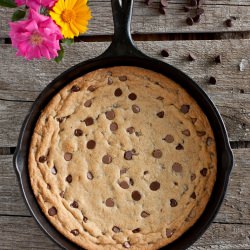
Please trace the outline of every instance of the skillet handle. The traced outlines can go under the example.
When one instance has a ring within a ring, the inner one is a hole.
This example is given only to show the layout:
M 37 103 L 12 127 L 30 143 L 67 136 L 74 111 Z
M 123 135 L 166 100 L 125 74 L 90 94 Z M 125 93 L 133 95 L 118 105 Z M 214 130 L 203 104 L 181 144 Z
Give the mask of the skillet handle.
M 137 49 L 132 39 L 130 25 L 131 27 L 131 20 L 133 4 L 133 0 L 111 0 L 114 24 L 114 34 L 111 45 L 109 47 L 104 53 L 102 56 L 106 57 L 121 56 L 143 56 L 144 58 L 144 54 Z

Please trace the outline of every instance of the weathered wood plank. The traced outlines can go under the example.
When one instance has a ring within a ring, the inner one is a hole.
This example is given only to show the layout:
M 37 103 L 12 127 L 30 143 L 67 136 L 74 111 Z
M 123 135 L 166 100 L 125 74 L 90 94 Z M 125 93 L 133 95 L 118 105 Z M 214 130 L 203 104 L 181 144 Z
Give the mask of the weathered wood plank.
M 147 6 L 144 2 L 144 0 L 135 0 L 134 7 L 132 27 L 132 33 L 151 33 L 174 32 L 180 33 L 183 32 L 205 32 L 210 31 L 214 32 L 233 31 L 250 31 L 250 6 L 249 1 L 245 0 L 231 1 L 208 1 L 202 6 L 205 10 L 205 14 L 203 15 L 200 23 L 191 27 L 187 25 L 185 21 L 188 15 L 188 14 L 183 11 L 183 7 L 189 2 L 185 0 L 176 1 L 169 1 L 167 13 L 166 15 L 159 14 L 159 1 L 155 1 L 151 6 Z M 89 4 L 93 14 L 93 18 L 90 23 L 89 30 L 87 34 L 91 35 L 102 34 L 113 34 L 113 27 L 110 1 L 95 0 L 89 2 Z M 8 23 L 10 21 L 13 10 L 0 8 L 0 31 L 1 29 L 0 37 L 8 37 L 9 30 Z M 231 16 L 235 16 L 237 19 L 234 23 L 234 27 L 228 28 L 225 26 L 224 21 Z
M 222 114 L 229 132 L 230 139 L 235 141 L 240 140 L 250 140 L 250 86 L 249 82 L 250 76 L 250 59 L 249 57 L 250 39 L 245 40 L 201 41 L 178 41 L 144 42 L 138 42 L 139 48 L 153 57 L 163 60 L 176 66 L 185 72 L 198 82 L 203 89 L 210 95 Z M 44 61 L 36 61 L 28 62 L 21 58 L 16 58 L 14 51 L 9 44 L 0 46 L 0 118 L 0 146 L 16 146 L 17 138 L 21 124 L 31 104 L 32 103 L 22 103 L 23 101 L 32 102 L 46 85 L 59 74 L 69 67 L 82 61 L 98 55 L 108 47 L 109 43 L 76 43 L 71 47 L 66 49 L 64 61 L 60 64 Z M 248 59 L 249 63 L 248 67 L 242 72 L 239 71 L 239 64 L 242 59 Z M 195 62 L 189 62 L 186 58 L 191 51 L 199 56 Z M 170 56 L 164 59 L 160 55 L 161 48 L 168 48 Z M 217 54 L 222 54 L 222 64 L 216 64 L 212 61 Z M 212 75 L 217 78 L 217 85 L 208 85 L 208 78 Z
M 250 202 L 249 198 L 250 194 L 250 190 L 248 186 L 250 182 L 250 149 L 238 149 L 234 150 L 235 160 L 235 165 L 232 172 L 226 197 L 219 214 L 218 214 L 214 222 L 227 223 L 241 223 L 250 224 L 250 214 L 249 212 Z M 4 215 L 29 216 L 30 214 L 24 203 L 19 186 L 12 164 L 12 156 L 0 156 L 0 201 L 1 199 L 0 208 L 0 214 Z
M 33 218 L 27 217 L 16 217 L 0 216 L 0 246 L 2 250 L 13 249 L 36 249 L 57 250 L 61 249 L 58 245 L 51 240 L 39 227 L 35 222 Z M 243 249 L 245 250 L 250 248 L 250 242 L 249 237 L 250 229 L 250 225 L 230 224 L 223 224 L 213 223 L 206 232 L 193 246 L 188 249 L 193 250 L 222 249 L 234 250 Z

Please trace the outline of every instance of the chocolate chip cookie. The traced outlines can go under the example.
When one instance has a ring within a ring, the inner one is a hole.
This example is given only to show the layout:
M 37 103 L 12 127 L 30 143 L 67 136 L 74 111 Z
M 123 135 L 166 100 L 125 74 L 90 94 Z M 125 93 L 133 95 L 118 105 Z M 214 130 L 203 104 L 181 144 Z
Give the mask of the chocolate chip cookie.
M 210 197 L 216 177 L 217 166 L 216 145 L 212 129 L 206 116 L 196 102 L 183 88 L 163 75 L 141 68 L 124 66 L 101 69 L 91 72 L 73 81 L 55 95 L 41 114 L 35 127 L 31 143 L 29 157 L 29 171 L 31 184 L 37 200 L 47 218 L 64 236 L 85 249 L 157 249 L 174 241 L 196 222 L 202 213 Z

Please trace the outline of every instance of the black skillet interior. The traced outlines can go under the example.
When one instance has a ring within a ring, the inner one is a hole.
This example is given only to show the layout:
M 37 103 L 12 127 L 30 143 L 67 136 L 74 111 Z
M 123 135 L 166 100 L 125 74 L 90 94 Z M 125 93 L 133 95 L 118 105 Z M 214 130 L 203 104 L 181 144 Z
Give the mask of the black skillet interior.
M 30 141 L 35 124 L 42 110 L 56 93 L 68 83 L 80 76 L 95 69 L 121 65 L 127 65 L 143 67 L 163 74 L 180 84 L 196 100 L 207 116 L 210 122 L 214 132 L 217 146 L 218 162 L 218 167 L 217 180 L 210 200 L 204 212 L 197 222 L 184 234 L 178 239 L 162 249 L 171 250 L 186 249 L 201 236 L 211 223 L 217 213 L 225 194 L 230 172 L 233 165 L 233 156 L 229 145 L 227 133 L 221 117 L 216 108 L 204 91 L 191 79 L 182 72 L 174 67 L 145 55 L 136 48 L 132 40 L 130 32 L 130 28 L 133 0 L 111 0 L 114 20 L 114 29 L 115 31 L 112 44 L 102 55 L 94 59 L 79 64 L 71 68 L 63 73 L 48 85 L 37 98 L 23 124 L 20 134 L 17 148 L 14 157 L 14 164 L 25 200 L 32 214 L 38 223 L 49 236 L 57 243 L 64 248 L 69 249 L 78 249 L 80 248 L 68 240 L 55 229 L 44 216 L 37 203 L 31 188 L 28 171 L 28 157 Z

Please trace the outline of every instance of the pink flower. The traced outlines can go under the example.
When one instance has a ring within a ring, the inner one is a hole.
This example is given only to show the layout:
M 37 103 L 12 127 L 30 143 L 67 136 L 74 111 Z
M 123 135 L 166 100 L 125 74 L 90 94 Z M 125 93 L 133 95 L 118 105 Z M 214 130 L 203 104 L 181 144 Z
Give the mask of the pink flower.
M 12 46 L 18 49 L 16 56 L 22 56 L 29 60 L 36 58 L 46 57 L 48 59 L 54 58 L 58 55 L 57 51 L 60 49 L 59 40 L 63 38 L 63 37 L 59 28 L 52 20 L 50 17 L 44 16 L 31 9 L 28 20 L 10 23 L 10 35 L 12 42 Z
M 53 7 L 54 5 L 57 1 L 58 0 L 16 0 L 16 3 L 18 6 L 25 5 L 35 10 L 39 10 L 39 9 L 41 6 L 49 8 Z

